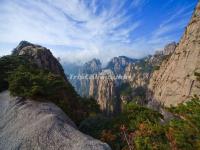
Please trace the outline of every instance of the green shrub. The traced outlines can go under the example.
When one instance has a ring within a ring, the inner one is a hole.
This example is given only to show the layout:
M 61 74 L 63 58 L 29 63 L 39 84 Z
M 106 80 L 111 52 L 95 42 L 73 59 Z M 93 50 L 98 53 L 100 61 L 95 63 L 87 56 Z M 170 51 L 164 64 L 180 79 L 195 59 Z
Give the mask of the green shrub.
M 120 86 L 119 91 L 120 91 L 120 95 L 126 96 L 130 96 L 132 93 L 132 89 L 129 83 L 124 83 Z
M 199 98 L 195 97 L 192 100 L 184 104 L 181 104 L 175 107 L 168 109 L 174 114 L 175 118 L 165 124 L 161 124 L 160 120 L 164 117 L 159 113 L 153 110 L 143 107 L 132 102 L 128 103 L 125 107 L 123 113 L 113 118 L 95 117 L 89 118 L 82 122 L 80 127 L 81 131 L 101 140 L 105 141 L 114 149 L 135 149 L 140 150 L 153 149 L 157 150 L 164 149 L 168 150 L 173 149 L 193 149 L 195 150 L 200 149 L 200 102 Z M 108 140 L 110 136 L 110 140 Z
M 83 132 L 92 136 L 99 139 L 101 138 L 101 135 L 102 131 L 107 129 L 107 130 L 112 128 L 111 120 L 108 118 L 101 115 L 96 115 L 98 116 L 93 116 L 86 119 L 82 122 L 81 123 L 79 127 L 79 129 Z
M 196 72 L 194 74 L 196 77 L 199 82 L 200 80 L 200 73 Z
M 155 71 L 160 69 L 160 66 L 154 66 L 153 69 Z
M 20 65 L 27 65 L 29 63 L 27 59 L 25 57 L 19 56 L 15 56 L 9 55 L 11 56 L 5 56 L 0 58 L 0 92 L 4 90 L 7 90 L 8 88 L 8 76 Z
M 46 71 L 46 72 L 42 70 L 35 67 L 28 66 L 28 67 L 20 65 L 9 77 L 9 89 L 12 95 L 17 96 L 35 99 L 35 100 L 44 98 L 46 99 L 55 101 L 64 98 L 60 96 L 60 91 L 67 90 L 67 87 L 63 78 Z

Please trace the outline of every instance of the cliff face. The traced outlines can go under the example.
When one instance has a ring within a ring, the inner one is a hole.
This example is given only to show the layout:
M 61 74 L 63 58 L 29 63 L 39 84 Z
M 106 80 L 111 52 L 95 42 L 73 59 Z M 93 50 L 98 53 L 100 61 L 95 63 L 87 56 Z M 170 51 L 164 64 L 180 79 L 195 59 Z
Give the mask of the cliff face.
M 170 57 L 165 61 L 161 65 L 159 70 L 154 72 L 153 76 L 150 81 L 149 87 L 149 91 L 148 95 L 150 100 L 156 100 L 168 106 L 172 105 L 176 105 L 185 101 L 189 100 L 192 96 L 196 95 L 200 96 L 200 84 L 197 80 L 196 74 L 200 72 L 200 2 L 199 2 L 193 15 L 192 19 L 187 27 L 183 36 L 171 57 Z
M 113 114 L 116 114 L 120 112 L 120 102 L 117 90 L 117 83 L 118 81 L 114 79 L 114 73 L 110 70 L 103 70 L 102 72 L 97 75 L 94 75 L 94 79 L 90 79 L 89 92 L 89 96 L 94 97 L 97 101 L 100 106 L 100 108 L 103 112 L 109 116 Z
M 108 145 L 92 138 L 78 131 L 76 127 L 72 121 L 68 118 L 62 110 L 52 103 L 45 103 L 28 100 L 25 101 L 15 97 L 11 97 L 7 91 L 0 94 L 0 149 L 4 150 L 13 149 L 27 150 L 28 149 L 44 149 L 53 150 L 57 149 L 82 150 L 110 150 Z
M 84 79 L 74 79 L 70 81 L 74 86 L 77 91 L 80 95 L 88 97 L 92 97 L 96 99 L 100 105 L 101 110 L 108 115 L 115 114 L 119 113 L 121 109 L 121 105 L 125 99 L 128 100 L 132 100 L 135 95 L 129 92 L 130 95 L 120 95 L 121 91 L 121 86 L 127 83 L 131 86 L 132 90 L 141 87 L 146 88 L 155 64 L 159 66 L 165 56 L 161 50 L 161 54 L 147 57 L 139 60 L 137 60 L 122 56 L 113 58 L 106 67 L 102 69 L 99 61 L 95 59 L 91 61 L 86 63 L 82 68 L 79 75 L 83 75 Z M 143 100 L 142 104 L 145 101 Z M 168 49 L 165 50 L 168 51 Z

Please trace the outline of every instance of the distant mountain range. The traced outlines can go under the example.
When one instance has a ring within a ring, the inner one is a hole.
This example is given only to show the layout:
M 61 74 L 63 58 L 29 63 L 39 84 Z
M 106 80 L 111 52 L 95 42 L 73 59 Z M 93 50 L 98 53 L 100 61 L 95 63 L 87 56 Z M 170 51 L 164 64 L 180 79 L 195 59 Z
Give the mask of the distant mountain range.
M 134 59 L 124 56 L 115 57 L 109 61 L 105 67 L 102 67 L 102 64 L 99 59 L 92 59 L 91 61 L 87 62 L 83 65 L 78 67 L 75 66 L 73 70 L 74 75 L 78 76 L 87 77 L 86 79 L 74 78 L 69 78 L 70 81 L 75 88 L 78 93 L 82 96 L 90 97 L 94 97 L 98 102 L 100 104 L 101 108 L 106 114 L 110 115 L 114 113 L 115 115 L 121 111 L 121 106 L 124 100 L 131 100 L 134 96 L 134 90 L 140 87 L 144 88 L 146 91 L 149 80 L 152 74 L 155 69 L 158 69 L 163 60 L 170 56 L 174 51 L 176 47 L 176 43 L 172 42 L 165 47 L 163 51 L 156 51 L 155 55 L 146 57 L 141 59 Z M 121 95 L 122 91 L 121 86 L 128 85 L 123 88 L 128 88 L 129 85 L 132 90 L 132 93 L 127 93 L 127 95 Z M 145 100 L 141 100 L 140 103 L 144 103 Z M 101 79 L 102 76 L 106 78 Z M 73 72 L 69 72 L 70 75 Z M 90 77 L 96 77 L 94 78 L 88 78 Z M 119 79 L 115 78 L 119 77 Z

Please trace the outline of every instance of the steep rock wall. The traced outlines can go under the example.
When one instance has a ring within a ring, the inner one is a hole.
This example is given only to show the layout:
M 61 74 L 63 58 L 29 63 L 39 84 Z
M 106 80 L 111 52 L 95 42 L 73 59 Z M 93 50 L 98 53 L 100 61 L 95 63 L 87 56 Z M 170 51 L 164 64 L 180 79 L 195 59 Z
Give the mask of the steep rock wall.
M 186 29 L 184 34 L 180 42 L 175 51 L 170 58 L 166 61 L 164 61 L 160 67 L 159 71 L 155 71 L 150 81 L 149 88 L 148 96 L 150 100 L 155 100 L 165 104 L 167 106 L 176 105 L 185 101 L 189 100 L 192 96 L 196 95 L 200 96 L 200 84 L 197 80 L 196 73 L 200 73 L 200 2 L 199 2 L 194 13 L 190 22 Z

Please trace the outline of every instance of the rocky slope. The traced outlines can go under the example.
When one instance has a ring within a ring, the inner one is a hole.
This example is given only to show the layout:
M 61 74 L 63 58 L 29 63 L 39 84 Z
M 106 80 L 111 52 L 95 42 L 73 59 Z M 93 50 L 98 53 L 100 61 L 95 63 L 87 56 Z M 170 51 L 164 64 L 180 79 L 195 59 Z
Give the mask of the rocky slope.
M 200 73 L 200 2 L 199 2 L 188 26 L 187 27 L 183 36 L 171 57 L 170 57 L 165 61 L 161 65 L 159 70 L 154 73 L 149 85 L 149 91 L 148 95 L 150 100 L 155 100 L 165 104 L 167 106 L 176 105 L 185 101 L 189 100 L 192 96 L 196 95 L 200 96 L 200 85 L 197 81 L 197 74 Z
M 25 150 L 30 149 L 43 149 L 54 150 L 58 149 L 73 150 L 110 150 L 108 145 L 92 138 L 78 131 L 75 125 L 65 114 L 62 110 L 52 103 L 49 102 L 47 103 L 28 100 L 25 101 L 19 98 L 11 97 L 7 91 L 0 94 L 0 149 L 4 150 L 15 149 Z

